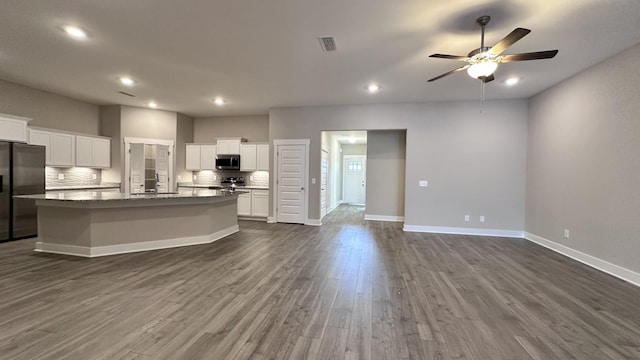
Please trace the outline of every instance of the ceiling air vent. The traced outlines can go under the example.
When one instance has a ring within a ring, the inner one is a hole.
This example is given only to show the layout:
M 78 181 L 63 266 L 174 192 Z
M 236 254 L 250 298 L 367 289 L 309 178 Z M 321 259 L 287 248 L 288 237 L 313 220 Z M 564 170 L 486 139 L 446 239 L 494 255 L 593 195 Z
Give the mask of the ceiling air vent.
M 323 51 L 326 52 L 336 51 L 337 49 L 335 41 L 336 40 L 332 37 L 319 37 L 320 44 Z
M 135 95 L 122 91 L 118 91 L 118 93 L 131 97 L 135 97 Z

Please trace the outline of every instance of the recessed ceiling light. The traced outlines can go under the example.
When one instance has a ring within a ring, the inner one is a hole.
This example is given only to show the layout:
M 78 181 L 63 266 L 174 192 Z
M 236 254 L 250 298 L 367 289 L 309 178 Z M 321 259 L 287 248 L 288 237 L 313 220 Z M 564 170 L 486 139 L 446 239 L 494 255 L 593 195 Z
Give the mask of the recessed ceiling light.
M 519 82 L 519 78 L 515 77 L 514 77 L 506 80 L 505 83 L 506 85 L 511 86 L 517 84 Z
M 226 104 L 226 102 L 223 98 L 219 97 L 216 97 L 213 102 L 215 102 L 213 103 L 219 106 L 222 106 Z
M 154 109 L 157 108 L 158 104 L 152 101 L 148 103 L 149 107 L 154 108 Z
M 83 40 L 87 38 L 88 36 L 86 31 L 80 28 L 75 26 L 68 25 L 63 27 L 63 29 L 67 35 L 75 39 L 79 40 Z
M 379 91 L 381 87 L 378 84 L 372 83 L 368 85 L 364 88 L 370 93 L 375 93 Z
M 129 87 L 134 85 L 135 83 L 135 82 L 132 78 L 128 77 L 120 77 L 119 80 L 122 84 Z

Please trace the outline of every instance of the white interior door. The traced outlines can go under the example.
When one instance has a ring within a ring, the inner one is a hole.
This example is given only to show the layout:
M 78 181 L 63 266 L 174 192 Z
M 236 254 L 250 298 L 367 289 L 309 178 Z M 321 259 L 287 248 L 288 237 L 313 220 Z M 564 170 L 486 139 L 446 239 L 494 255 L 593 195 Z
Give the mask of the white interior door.
M 304 224 L 306 215 L 306 177 L 307 145 L 276 145 L 277 157 L 277 176 L 276 180 L 277 192 L 276 218 L 277 222 L 296 223 Z
M 343 160 L 343 198 L 345 203 L 358 204 L 365 205 L 366 173 L 366 155 L 344 155 Z
M 327 192 L 328 172 L 328 152 L 323 149 L 321 155 L 321 175 L 320 184 L 321 186 L 320 191 L 321 213 L 321 218 L 325 216 L 327 212 L 327 205 L 328 201 L 327 198 L 328 190 Z
M 130 143 L 129 146 L 130 153 L 129 154 L 130 174 L 129 179 L 130 184 L 129 188 L 131 193 L 145 193 L 145 187 L 144 183 L 145 177 L 145 145 L 141 143 Z
M 156 172 L 158 176 L 158 192 L 164 193 L 169 192 L 169 169 L 170 171 L 169 162 L 169 146 L 165 145 L 156 145 Z

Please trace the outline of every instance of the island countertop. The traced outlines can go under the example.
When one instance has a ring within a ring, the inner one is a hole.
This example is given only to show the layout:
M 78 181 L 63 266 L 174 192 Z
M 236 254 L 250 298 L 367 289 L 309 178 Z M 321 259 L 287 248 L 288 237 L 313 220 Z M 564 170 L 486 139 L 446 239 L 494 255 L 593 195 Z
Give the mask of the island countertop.
M 243 193 L 242 191 L 232 191 L 217 189 L 210 190 L 208 189 L 180 189 L 180 191 L 172 193 L 151 193 L 133 194 L 110 192 L 74 191 L 68 191 L 56 193 L 51 193 L 27 195 L 19 195 L 14 197 L 38 200 L 73 201 L 75 202 L 79 201 L 83 202 L 92 201 L 106 201 L 133 200 L 137 201 L 142 200 L 175 199 L 202 198 L 228 197 Z

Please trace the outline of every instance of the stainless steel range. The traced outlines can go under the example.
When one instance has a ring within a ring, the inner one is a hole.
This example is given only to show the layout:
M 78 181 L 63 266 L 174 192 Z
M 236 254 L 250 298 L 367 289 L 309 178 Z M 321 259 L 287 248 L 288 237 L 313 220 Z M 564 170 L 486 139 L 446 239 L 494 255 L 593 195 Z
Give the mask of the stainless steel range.
M 230 189 L 228 190 L 233 191 L 235 190 L 237 186 L 244 186 L 245 182 L 243 177 L 222 177 L 221 180 L 221 186 L 225 189 Z

